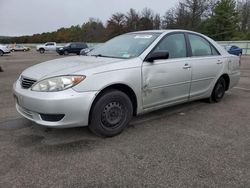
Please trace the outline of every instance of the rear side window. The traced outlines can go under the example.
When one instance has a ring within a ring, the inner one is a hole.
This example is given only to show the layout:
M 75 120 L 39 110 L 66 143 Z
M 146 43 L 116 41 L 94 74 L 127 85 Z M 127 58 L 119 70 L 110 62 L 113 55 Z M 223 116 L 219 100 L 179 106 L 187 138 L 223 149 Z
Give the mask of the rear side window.
M 46 46 L 54 46 L 54 43 L 46 43 L 45 47 Z
M 187 56 L 186 43 L 185 39 L 184 34 L 179 34 L 179 33 L 177 34 L 173 34 L 168 36 L 162 40 L 154 50 L 153 52 L 169 51 L 169 59 L 174 58 L 182 58 Z
M 76 42 L 76 47 L 79 48 L 81 48 L 81 44 L 77 43 Z
M 76 48 L 77 46 L 77 44 L 73 43 L 71 44 L 71 48 Z
M 86 44 L 84 43 L 79 43 L 78 46 L 78 48 L 86 48 Z
M 206 56 L 219 55 L 218 51 L 205 39 L 197 35 L 189 34 L 188 34 L 191 47 L 192 52 L 192 56 Z

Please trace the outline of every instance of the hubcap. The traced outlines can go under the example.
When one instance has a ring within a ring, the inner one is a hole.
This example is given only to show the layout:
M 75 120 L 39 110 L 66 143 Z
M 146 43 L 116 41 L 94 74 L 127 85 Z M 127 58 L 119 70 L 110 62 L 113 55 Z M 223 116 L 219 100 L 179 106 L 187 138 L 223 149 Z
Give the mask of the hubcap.
M 221 83 L 219 84 L 218 85 L 216 90 L 216 94 L 217 98 L 222 98 L 224 94 L 224 87 L 222 83 Z
M 103 125 L 108 128 L 115 128 L 115 127 L 119 126 L 120 122 L 124 119 L 124 109 L 122 105 L 118 102 L 112 102 L 110 103 L 104 107 L 102 114 L 101 120 Z

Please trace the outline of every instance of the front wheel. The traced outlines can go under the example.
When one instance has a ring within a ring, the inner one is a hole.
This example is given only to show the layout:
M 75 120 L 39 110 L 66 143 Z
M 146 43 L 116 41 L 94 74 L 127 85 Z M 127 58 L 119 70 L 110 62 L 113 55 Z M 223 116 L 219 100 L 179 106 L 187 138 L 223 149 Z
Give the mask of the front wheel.
M 0 52 L 0 56 L 3 56 L 4 53 L 1 49 Z
M 117 135 L 123 131 L 124 129 L 128 124 L 132 117 L 133 112 L 133 108 L 132 103 L 129 97 L 124 93 L 120 91 L 116 90 L 111 90 L 102 94 L 93 105 L 90 116 L 90 122 L 89 129 L 95 134 L 101 136 L 107 137 L 111 137 Z
M 217 82 L 213 90 L 211 97 L 212 101 L 216 102 L 220 102 L 224 96 L 226 88 L 226 83 L 224 78 L 222 76 Z

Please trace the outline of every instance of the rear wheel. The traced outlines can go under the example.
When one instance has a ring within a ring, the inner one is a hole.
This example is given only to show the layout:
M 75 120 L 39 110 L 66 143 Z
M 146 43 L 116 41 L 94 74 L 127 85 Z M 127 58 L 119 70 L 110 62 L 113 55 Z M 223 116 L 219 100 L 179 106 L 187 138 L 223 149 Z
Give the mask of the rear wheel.
M 109 90 L 101 95 L 94 104 L 91 111 L 90 119 L 90 123 L 89 127 L 91 131 L 95 134 L 100 136 L 109 137 L 114 136 L 122 132 L 124 129 L 128 124 L 132 117 L 133 111 L 132 103 L 128 96 L 124 93 L 120 91 L 116 90 Z
M 41 48 L 40 50 L 39 48 L 39 51 L 42 55 L 45 51 L 45 49 Z
M 226 88 L 226 83 L 224 78 L 222 76 L 217 82 L 214 88 L 212 93 L 211 98 L 213 102 L 220 102 L 224 96 Z

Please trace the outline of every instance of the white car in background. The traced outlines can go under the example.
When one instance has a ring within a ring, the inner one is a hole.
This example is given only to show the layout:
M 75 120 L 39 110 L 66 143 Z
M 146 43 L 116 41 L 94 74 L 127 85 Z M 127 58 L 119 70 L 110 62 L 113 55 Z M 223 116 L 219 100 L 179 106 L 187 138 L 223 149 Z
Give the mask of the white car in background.
M 7 54 L 11 52 L 9 48 L 5 46 L 0 44 L 0 56 L 4 56 L 2 55 Z
M 38 45 L 36 46 L 36 50 L 41 53 L 44 53 L 46 51 L 56 51 L 56 49 L 61 47 L 63 46 L 57 46 L 56 42 L 48 42 L 42 45 Z
M 133 115 L 141 114 L 177 104 L 200 99 L 207 99 L 214 102 L 220 102 L 226 91 L 235 86 L 238 82 L 240 77 L 239 62 L 239 57 L 230 54 L 213 40 L 204 35 L 190 31 L 176 30 L 159 30 L 155 31 L 144 31 L 125 34 L 114 38 L 83 56 L 77 56 L 53 60 L 30 67 L 23 72 L 15 83 L 13 87 L 17 111 L 25 117 L 39 124 L 55 128 L 85 126 L 89 126 L 90 130 L 100 136 L 114 136 L 120 133 L 128 124 Z

